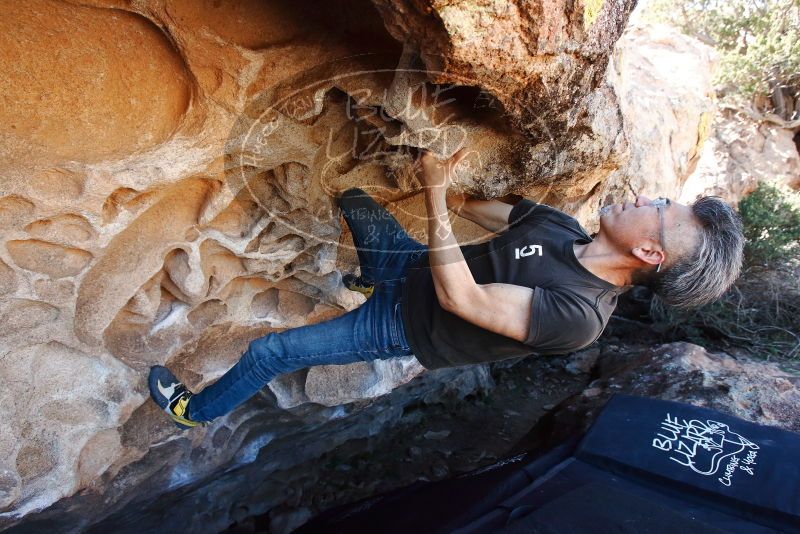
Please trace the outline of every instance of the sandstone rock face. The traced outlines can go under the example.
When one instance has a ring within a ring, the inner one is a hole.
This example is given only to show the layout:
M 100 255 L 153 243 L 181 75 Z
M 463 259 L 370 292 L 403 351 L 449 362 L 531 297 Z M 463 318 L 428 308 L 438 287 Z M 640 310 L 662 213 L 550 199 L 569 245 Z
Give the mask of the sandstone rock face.
M 581 177 L 581 183 L 592 186 L 587 197 L 566 206 L 592 229 L 597 221 L 596 209 L 607 200 L 640 194 L 653 198 L 659 196 L 676 197 L 687 177 L 697 164 L 715 112 L 712 79 L 717 57 L 712 49 L 664 25 L 637 25 L 630 26 L 617 43 L 607 73 L 606 82 L 611 88 L 618 106 L 618 118 L 611 117 L 605 96 L 599 91 L 592 95 L 592 108 L 598 111 L 592 127 L 610 139 L 617 123 L 623 132 L 615 137 L 610 154 Z
M 0 30 L 3 34 L 2 87 L 4 102 L 0 116 L 3 144 L 11 148 L 5 155 L 33 157 L 87 161 L 126 155 L 166 141 L 180 124 L 191 98 L 190 78 L 180 54 L 154 22 L 134 12 L 121 10 L 112 11 L 45 0 L 32 0 L 23 9 L 13 3 L 4 3 L 0 8 Z
M 620 393 L 684 402 L 721 411 L 754 422 L 800 431 L 800 378 L 783 370 L 775 363 L 743 361 L 723 353 L 711 353 L 694 344 L 678 342 L 651 348 L 606 346 L 596 362 L 593 371 L 597 377 L 583 392 L 562 402 L 517 445 L 521 451 L 536 447 L 546 448 L 587 429 L 601 409 L 613 394 Z
M 134 504 L 130 525 L 178 488 L 193 487 L 191 499 L 210 499 L 218 505 L 196 520 L 223 527 L 233 498 L 248 502 L 249 496 L 232 491 L 236 476 L 205 490 L 201 483 L 228 469 L 263 478 L 278 468 L 264 456 L 291 462 L 299 443 L 306 458 L 330 449 L 343 439 L 378 431 L 392 416 L 373 411 L 455 388 L 464 393 L 489 386 L 481 368 L 422 375 L 396 395 L 385 394 L 424 371 L 414 359 L 302 371 L 275 380 L 263 395 L 212 426 L 180 435 L 147 398 L 146 371 L 152 364 L 167 364 L 194 389 L 214 381 L 236 362 L 250 340 L 273 331 L 332 318 L 363 303 L 364 297 L 341 286 L 341 273 L 357 269 L 356 255 L 330 194 L 355 185 L 373 193 L 419 241 L 425 242 L 424 206 L 409 166 L 419 147 L 447 156 L 465 143 L 476 150 L 471 165 L 460 174 L 457 187 L 487 198 L 517 192 L 574 211 L 588 228 L 601 201 L 630 191 L 671 193 L 688 173 L 700 142 L 709 89 L 705 84 L 710 56 L 701 46 L 661 32 L 653 43 L 644 27 L 621 34 L 634 2 L 409 2 L 357 1 L 38 0 L 0 5 L 2 79 L 0 120 L 0 424 L 0 528 L 24 521 L 41 527 L 81 528 Z M 476 225 L 460 219 L 454 226 L 462 243 L 487 237 Z M 671 67 L 646 59 L 658 50 L 694 74 L 675 77 Z
M 733 204 L 753 190 L 761 180 L 780 183 L 796 190 L 800 189 L 800 153 L 794 139 L 797 134 L 791 129 L 764 121 L 756 121 L 732 110 L 721 110 L 714 122 L 711 135 L 702 150 L 702 154 L 695 170 L 685 182 L 681 194 L 682 201 L 690 201 L 700 195 L 718 195 Z
M 594 167 L 601 150 L 612 143 L 617 132 L 593 131 L 592 122 L 605 111 L 591 105 L 598 96 L 588 96 L 601 86 L 611 47 L 621 34 L 628 16 L 635 5 L 634 1 L 573 3 L 564 1 L 505 1 L 450 2 L 431 0 L 419 2 L 394 2 L 375 1 L 391 34 L 417 48 L 433 81 L 479 86 L 488 90 L 516 126 L 528 136 L 530 146 L 523 156 L 528 169 L 518 180 L 523 182 L 541 178 L 548 182 L 568 179 L 577 171 Z M 612 137 L 591 142 L 605 133 Z

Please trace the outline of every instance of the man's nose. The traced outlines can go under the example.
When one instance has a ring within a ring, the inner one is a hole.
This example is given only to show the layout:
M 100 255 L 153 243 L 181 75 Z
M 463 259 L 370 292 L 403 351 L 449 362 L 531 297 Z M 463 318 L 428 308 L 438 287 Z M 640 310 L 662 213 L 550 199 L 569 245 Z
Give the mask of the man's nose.
M 638 207 L 651 204 L 651 199 L 643 195 L 637 195 L 635 203 L 635 206 Z

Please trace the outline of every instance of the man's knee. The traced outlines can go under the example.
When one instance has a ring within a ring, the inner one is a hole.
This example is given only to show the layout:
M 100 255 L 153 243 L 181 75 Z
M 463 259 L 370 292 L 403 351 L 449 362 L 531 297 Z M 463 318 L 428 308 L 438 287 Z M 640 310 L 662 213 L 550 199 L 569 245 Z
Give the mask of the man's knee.
M 360 198 L 362 199 L 370 196 L 363 189 L 356 187 L 352 187 L 340 193 L 337 198 L 337 205 L 341 206 L 349 201 Z
M 256 369 L 261 373 L 270 374 L 275 358 L 276 354 L 273 349 L 270 337 L 274 333 L 270 333 L 265 336 L 252 340 L 248 345 L 247 349 L 244 354 L 244 358 L 249 361 L 249 366 Z
M 289 372 L 291 365 L 286 359 L 285 350 L 282 345 L 279 332 L 273 332 L 251 341 L 245 354 L 248 358 L 252 359 L 252 364 L 266 379 L 270 379 L 278 374 Z

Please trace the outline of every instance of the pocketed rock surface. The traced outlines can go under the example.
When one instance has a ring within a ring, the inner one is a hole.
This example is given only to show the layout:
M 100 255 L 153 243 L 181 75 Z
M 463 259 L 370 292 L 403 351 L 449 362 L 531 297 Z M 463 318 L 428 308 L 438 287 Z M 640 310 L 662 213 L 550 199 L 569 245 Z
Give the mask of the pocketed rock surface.
M 0 384 L 0 527 L 80 529 L 132 507 L 144 517 L 153 503 L 189 494 L 218 503 L 205 519 L 207 527 L 229 524 L 228 492 L 200 483 L 224 472 L 227 485 L 246 480 L 240 469 L 265 476 L 275 467 L 264 458 L 322 454 L 349 436 L 378 432 L 389 419 L 371 399 L 400 404 L 416 402 L 403 383 L 443 392 L 454 379 L 465 392 L 483 387 L 477 371 L 458 370 L 454 375 L 427 373 L 411 358 L 380 364 L 297 372 L 276 381 L 257 399 L 212 426 L 181 435 L 148 400 L 145 375 L 152 364 L 168 364 L 192 389 L 210 384 L 234 364 L 252 339 L 271 332 L 333 318 L 363 303 L 363 297 L 342 287 L 341 274 L 358 269 L 352 242 L 332 200 L 333 193 L 356 185 L 375 195 L 419 241 L 425 242 L 424 206 L 410 165 L 420 147 L 446 157 L 465 143 L 476 151 L 453 187 L 488 199 L 514 192 L 571 211 L 590 230 L 595 228 L 597 207 L 631 192 L 674 195 L 696 162 L 711 109 L 711 50 L 661 27 L 625 27 L 634 2 L 443 2 L 135 0 L 33 0 L 0 4 L 0 95 Z M 460 219 L 454 226 L 461 242 L 488 237 L 477 226 Z M 657 49 L 665 59 L 650 61 Z

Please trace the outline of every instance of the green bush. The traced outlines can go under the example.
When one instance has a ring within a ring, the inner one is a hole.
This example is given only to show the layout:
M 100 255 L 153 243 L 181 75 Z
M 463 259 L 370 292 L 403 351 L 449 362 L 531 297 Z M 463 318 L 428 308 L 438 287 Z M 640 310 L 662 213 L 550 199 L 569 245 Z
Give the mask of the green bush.
M 746 240 L 745 258 L 747 267 L 772 267 L 800 257 L 800 210 L 797 206 L 796 194 L 787 193 L 772 185 L 761 182 L 755 191 L 740 201 L 738 207 L 743 222 Z
M 800 0 L 652 0 L 645 11 L 645 19 L 669 24 L 717 49 L 721 56 L 716 82 L 726 87 L 722 96 L 737 105 L 758 95 L 771 96 L 776 90 L 795 99 L 800 91 Z

